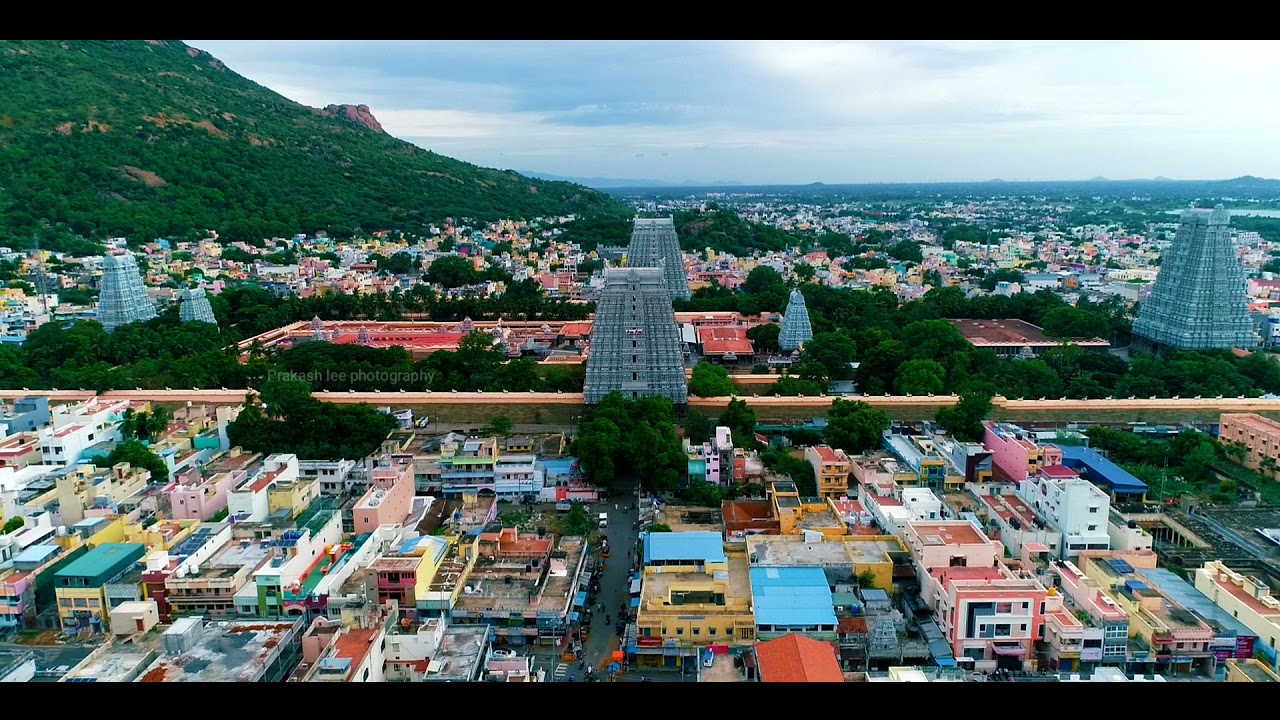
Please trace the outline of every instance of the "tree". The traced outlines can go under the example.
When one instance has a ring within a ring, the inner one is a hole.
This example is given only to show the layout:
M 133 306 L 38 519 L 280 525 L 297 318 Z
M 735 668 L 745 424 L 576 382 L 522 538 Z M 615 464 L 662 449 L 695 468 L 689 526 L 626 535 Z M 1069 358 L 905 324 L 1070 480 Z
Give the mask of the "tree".
M 711 440 L 714 435 L 715 422 L 705 414 L 695 409 L 691 409 L 686 412 L 684 420 L 685 437 L 693 444 L 700 444 Z
M 673 532 L 669 525 L 659 523 L 655 523 L 647 526 L 647 531 L 652 533 L 669 532 Z
M 24 526 L 25 522 L 24 518 L 20 516 L 13 516 L 4 523 L 3 528 L 0 528 L 0 535 L 12 533 Z
M 736 394 L 736 388 L 727 371 L 724 367 L 705 362 L 698 363 L 693 370 L 689 385 L 689 394 L 701 397 L 721 397 L 732 396 Z
M 510 435 L 514 428 L 514 423 L 510 418 L 503 415 L 498 415 L 490 419 L 485 428 L 481 429 L 482 434 L 502 437 L 506 437 Z
M 863 589 L 874 589 L 876 586 L 876 576 L 874 572 L 875 571 L 868 570 L 858 573 L 857 578 L 859 587 Z
M 110 468 L 121 463 L 128 463 L 131 467 L 148 470 L 151 474 L 150 483 L 162 483 L 167 481 L 169 472 L 168 468 L 164 462 L 140 441 L 130 439 L 116 446 L 108 455 L 95 458 L 94 464 L 101 468 Z
M 899 366 L 895 381 L 895 387 L 898 393 L 904 395 L 922 396 L 942 393 L 945 387 L 946 375 L 946 369 L 936 361 L 924 359 L 914 359 L 906 362 Z
M 724 493 L 721 487 L 702 481 L 691 482 L 686 492 L 687 499 L 693 504 L 708 507 L 720 507 L 724 499 Z
M 859 454 L 879 446 L 884 431 L 888 429 L 890 422 L 886 412 L 861 401 L 848 401 L 841 399 L 835 399 L 828 414 L 828 425 L 823 431 L 823 437 L 829 446 L 845 450 L 848 454 Z
M 856 358 L 857 346 L 852 338 L 842 333 L 830 332 L 815 335 L 810 342 L 805 344 L 802 354 L 803 361 L 816 363 L 825 368 L 827 376 L 831 379 L 850 379 L 853 375 L 852 364 Z
M 751 449 L 758 446 L 758 442 L 755 437 L 757 419 L 755 411 L 747 404 L 745 400 L 734 398 L 728 404 L 718 419 L 718 426 L 730 428 L 732 439 L 736 447 Z
M 460 256 L 451 255 L 433 259 L 424 276 L 427 282 L 439 284 L 446 288 L 454 288 L 474 284 L 481 280 L 481 274 L 470 260 Z
M 590 517 L 581 503 L 574 502 L 564 519 L 562 528 L 566 535 L 575 536 L 587 536 L 595 526 Z
M 806 283 L 813 279 L 816 275 L 816 269 L 812 266 L 805 263 L 798 263 L 793 268 L 794 273 L 801 283 Z
M 939 408 L 935 416 L 936 422 L 958 439 L 967 442 L 977 442 L 982 440 L 985 430 L 982 421 L 986 419 L 991 407 L 991 395 L 978 393 L 962 394 L 955 406 Z
M 772 353 L 779 351 L 778 340 L 781 328 L 779 324 L 771 323 L 766 323 L 749 328 L 745 336 L 753 343 L 754 349 L 758 352 Z

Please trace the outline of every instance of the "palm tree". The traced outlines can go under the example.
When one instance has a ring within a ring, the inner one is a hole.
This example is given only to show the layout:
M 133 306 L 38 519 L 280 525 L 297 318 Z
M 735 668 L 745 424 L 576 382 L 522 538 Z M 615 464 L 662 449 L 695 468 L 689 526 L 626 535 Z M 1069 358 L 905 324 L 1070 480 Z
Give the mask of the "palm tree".
M 1269 455 L 1263 457 L 1260 462 L 1260 470 L 1269 478 L 1274 479 L 1278 467 L 1275 458 Z

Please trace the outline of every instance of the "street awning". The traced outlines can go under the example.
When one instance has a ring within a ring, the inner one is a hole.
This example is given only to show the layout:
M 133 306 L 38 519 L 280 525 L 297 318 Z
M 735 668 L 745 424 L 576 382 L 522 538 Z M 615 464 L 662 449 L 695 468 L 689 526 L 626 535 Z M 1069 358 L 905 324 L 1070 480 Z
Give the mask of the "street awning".
M 630 589 L 630 595 L 639 595 L 642 591 L 642 579 L 636 578 L 631 582 Z
M 993 645 L 993 651 L 998 655 L 1006 657 L 1022 657 L 1025 653 L 1025 649 L 1019 645 Z
M 641 598 L 632 598 L 630 607 L 633 609 L 639 608 L 641 604 Z
M 575 595 L 574 606 L 577 607 L 585 607 L 587 600 L 587 592 L 583 591 L 579 592 Z

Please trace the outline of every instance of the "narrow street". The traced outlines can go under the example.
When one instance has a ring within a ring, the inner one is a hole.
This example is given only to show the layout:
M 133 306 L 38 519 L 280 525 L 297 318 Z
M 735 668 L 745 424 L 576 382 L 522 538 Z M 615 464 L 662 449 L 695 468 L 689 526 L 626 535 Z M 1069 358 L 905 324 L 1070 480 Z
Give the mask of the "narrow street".
M 612 556 L 604 560 L 605 566 L 596 602 L 599 607 L 593 613 L 589 638 L 583 645 L 584 660 L 602 673 L 602 666 L 620 646 L 620 639 L 615 627 L 619 620 L 619 609 L 630 607 L 628 575 L 633 565 L 638 531 L 636 524 L 638 514 L 633 485 L 629 488 L 614 488 L 609 501 L 590 505 L 590 512 L 593 518 L 604 512 L 608 513 L 608 528 L 603 534 L 608 540 Z M 599 545 L 592 551 L 599 557 Z

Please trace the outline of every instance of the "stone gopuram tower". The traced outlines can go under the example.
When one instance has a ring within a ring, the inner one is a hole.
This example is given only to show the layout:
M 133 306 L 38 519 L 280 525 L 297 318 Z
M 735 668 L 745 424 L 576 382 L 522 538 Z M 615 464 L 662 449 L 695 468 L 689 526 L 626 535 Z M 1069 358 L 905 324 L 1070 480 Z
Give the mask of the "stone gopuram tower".
M 627 250 L 627 265 L 633 267 L 663 268 L 669 298 L 687 300 L 691 297 L 681 250 L 672 217 L 662 218 L 635 218 L 632 238 Z
M 584 390 L 586 404 L 595 405 L 611 392 L 619 392 L 628 399 L 652 396 L 665 397 L 678 407 L 687 404 L 688 390 L 680 336 L 661 268 L 629 268 L 608 268 L 604 271 L 605 285 L 598 302 L 594 323 L 591 331 Z
M 198 321 L 216 325 L 217 321 L 204 289 L 200 288 L 188 288 L 183 290 L 180 296 L 181 300 L 180 309 L 180 320 L 185 323 Z
M 103 258 L 103 274 L 97 314 L 98 320 L 109 333 L 118 327 L 133 322 L 150 320 L 157 316 L 154 305 L 148 295 L 135 258 L 131 253 L 109 254 Z
M 1220 205 L 1213 209 L 1186 209 L 1181 214 L 1181 224 L 1172 244 L 1163 256 L 1159 273 L 1149 296 L 1142 302 L 1131 332 L 1152 349 L 1202 350 L 1235 348 L 1254 349 L 1258 344 L 1258 337 L 1248 311 L 1247 283 L 1229 231 L 1230 214 Z
M 789 302 L 785 312 L 781 329 L 778 339 L 779 346 L 782 350 L 789 351 L 798 350 L 804 344 L 813 339 L 813 332 L 804 297 L 798 288 L 791 292 Z

